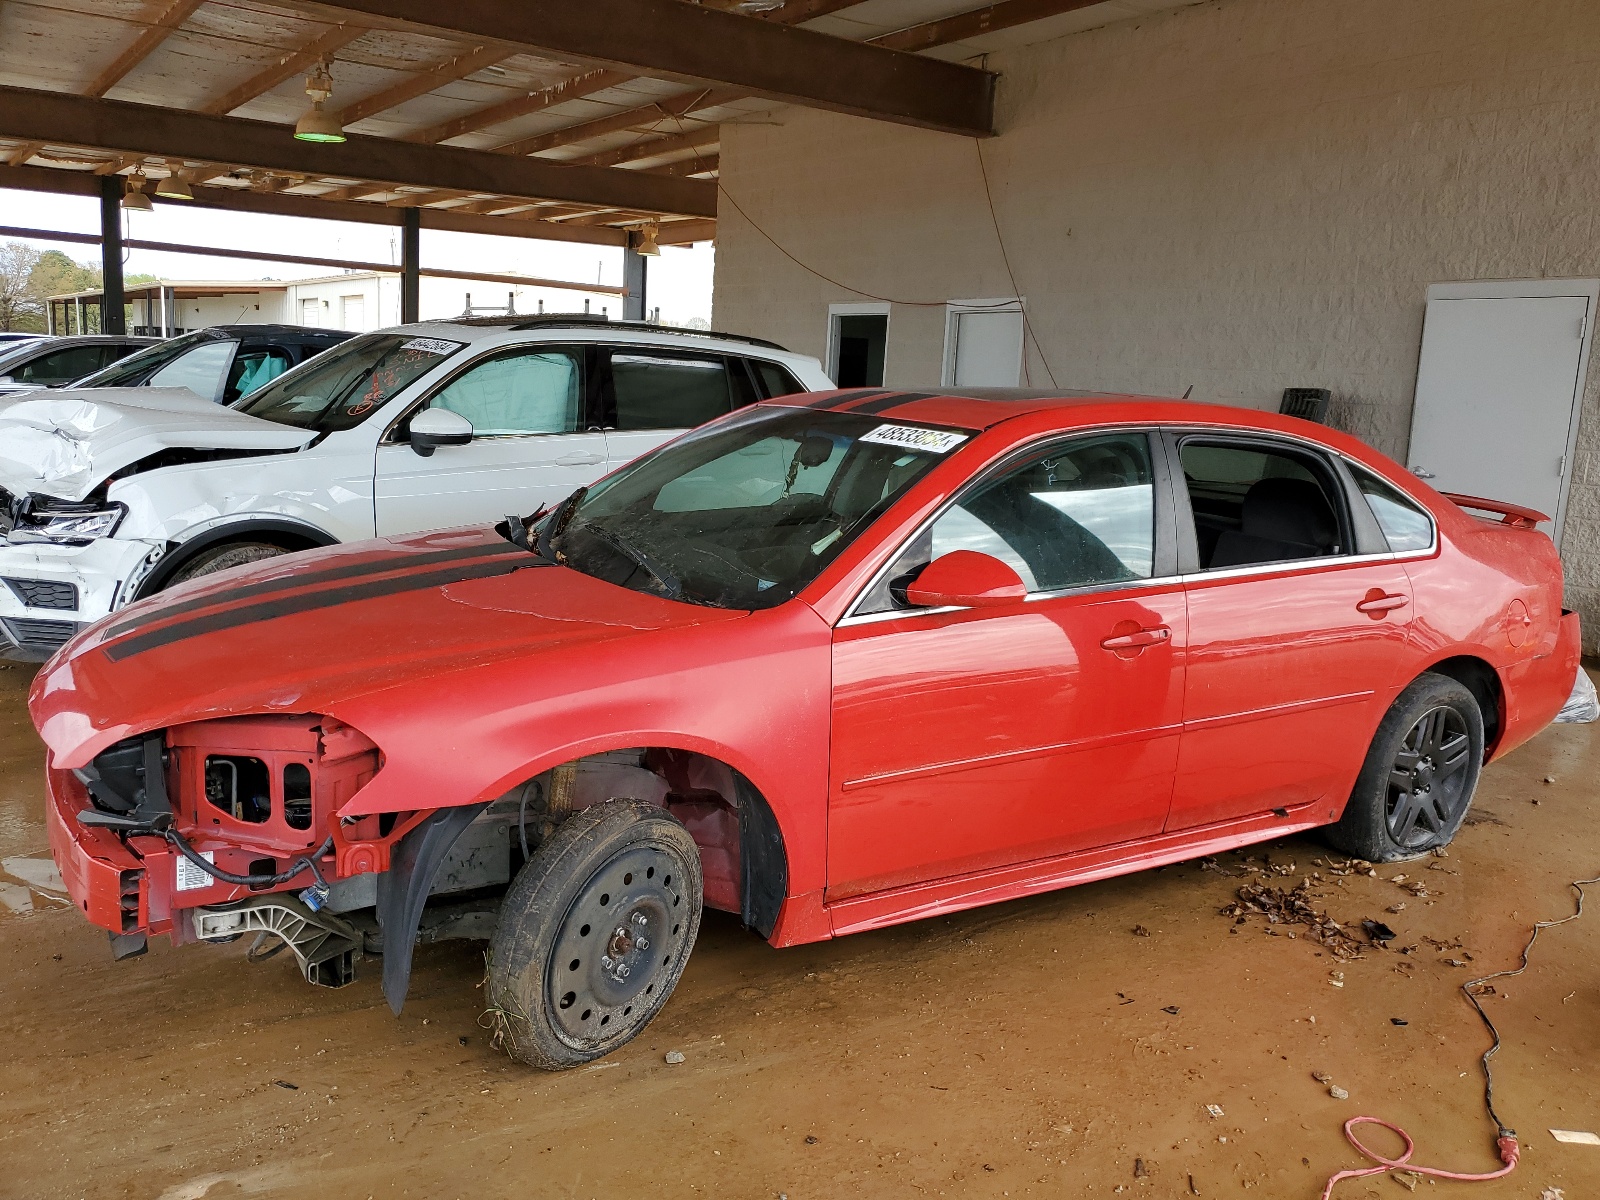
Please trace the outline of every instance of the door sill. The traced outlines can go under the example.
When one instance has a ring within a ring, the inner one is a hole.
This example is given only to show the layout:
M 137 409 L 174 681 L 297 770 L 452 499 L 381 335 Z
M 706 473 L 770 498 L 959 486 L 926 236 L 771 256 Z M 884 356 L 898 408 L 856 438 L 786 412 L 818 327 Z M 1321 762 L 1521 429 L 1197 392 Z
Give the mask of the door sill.
M 851 897 L 824 905 L 835 937 L 951 913 L 1178 862 L 1308 830 L 1327 823 L 1313 814 L 1313 804 L 1290 808 L 1285 816 L 1265 813 L 1128 842 Z

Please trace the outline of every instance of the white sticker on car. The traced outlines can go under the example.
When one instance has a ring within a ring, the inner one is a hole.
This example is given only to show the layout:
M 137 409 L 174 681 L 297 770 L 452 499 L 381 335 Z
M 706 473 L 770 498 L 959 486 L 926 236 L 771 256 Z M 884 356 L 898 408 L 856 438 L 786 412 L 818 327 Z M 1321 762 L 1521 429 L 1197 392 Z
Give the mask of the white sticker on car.
M 968 435 L 949 431 L 894 424 L 883 424 L 860 438 L 860 442 L 881 444 L 930 453 L 945 454 L 966 440 Z
M 176 890 L 180 892 L 204 888 L 213 885 L 214 878 L 181 854 L 176 859 Z M 200 856 L 209 863 L 214 863 L 215 857 L 214 852 L 200 852 Z
M 422 337 L 411 338 L 400 347 L 405 350 L 415 350 L 440 355 L 449 355 L 462 348 L 466 344 L 447 340 Z

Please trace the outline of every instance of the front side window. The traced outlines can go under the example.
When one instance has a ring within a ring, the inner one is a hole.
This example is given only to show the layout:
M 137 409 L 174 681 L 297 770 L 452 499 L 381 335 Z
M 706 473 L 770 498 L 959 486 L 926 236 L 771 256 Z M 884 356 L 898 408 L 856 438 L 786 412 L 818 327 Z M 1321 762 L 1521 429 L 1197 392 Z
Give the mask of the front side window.
M 615 407 L 615 429 L 624 430 L 688 429 L 727 413 L 735 407 L 727 361 L 719 356 L 704 356 L 648 350 L 614 350 L 611 355 L 611 373 Z
M 1186 439 L 1179 451 L 1193 516 L 1200 568 L 1206 570 L 1316 558 L 1342 553 L 1338 493 L 1328 468 L 1309 454 L 1248 443 L 1213 442 L 1203 439 Z
M 1393 486 L 1369 471 L 1351 464 L 1350 468 L 1360 490 L 1366 499 L 1380 527 L 1391 550 L 1396 553 L 1429 549 L 1433 543 L 1433 524 L 1431 518 L 1416 503 Z
M 769 608 L 790 599 L 871 525 L 905 491 L 968 438 L 966 433 L 881 422 L 878 418 L 841 412 L 757 407 L 649 453 L 592 488 L 569 514 L 559 508 L 546 521 L 563 523 L 546 531 L 566 565 L 611 582 L 688 602 L 746 610 Z
M 429 406 L 455 412 L 471 421 L 476 436 L 509 436 L 571 432 L 578 429 L 583 391 L 583 361 L 581 351 L 540 346 L 499 355 L 469 368 L 429 399 Z
M 212 344 L 232 347 L 233 341 L 225 335 L 212 330 L 201 330 L 145 347 L 81 381 L 83 387 L 135 387 L 147 382 L 151 374 L 180 359 L 197 347 Z
M 151 375 L 147 383 L 150 387 L 184 387 L 205 400 L 216 400 L 237 346 L 231 339 L 200 345 L 161 367 Z
M 412 383 L 465 346 L 464 342 L 405 334 L 373 334 L 351 339 L 287 372 L 246 397 L 234 407 L 260 419 L 326 432 L 338 431 L 356 427 Z
M 954 550 L 973 550 L 999 559 L 1014 569 L 1031 592 L 1046 592 L 1151 578 L 1153 571 L 1155 539 L 1154 476 L 1148 435 L 1119 433 L 1076 439 L 1056 446 L 966 493 L 911 542 L 856 609 L 857 613 L 881 612 L 904 606 L 904 589 L 928 563 Z

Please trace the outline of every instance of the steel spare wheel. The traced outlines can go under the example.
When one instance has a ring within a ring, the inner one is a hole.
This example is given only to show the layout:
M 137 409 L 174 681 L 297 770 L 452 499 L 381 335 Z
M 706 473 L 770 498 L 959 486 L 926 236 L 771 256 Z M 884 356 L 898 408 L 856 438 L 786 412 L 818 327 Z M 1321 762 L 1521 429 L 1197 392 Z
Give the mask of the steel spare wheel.
M 516 1060 L 558 1070 L 595 1060 L 627 1043 L 656 1015 L 676 986 L 698 933 L 702 901 L 700 851 L 684 826 L 664 810 L 640 801 L 619 799 L 585 809 L 568 818 L 535 850 L 507 891 L 490 949 L 489 998 L 499 1040 Z

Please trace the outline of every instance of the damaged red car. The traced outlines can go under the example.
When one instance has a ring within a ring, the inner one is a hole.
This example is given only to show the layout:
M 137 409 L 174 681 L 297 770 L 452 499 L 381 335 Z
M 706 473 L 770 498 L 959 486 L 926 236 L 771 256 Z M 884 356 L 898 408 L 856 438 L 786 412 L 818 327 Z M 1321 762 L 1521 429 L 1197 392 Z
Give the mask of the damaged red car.
M 1481 767 L 1541 730 L 1569 696 L 1580 652 L 1577 618 L 1561 609 L 1561 567 L 1538 513 L 1490 501 L 1440 495 L 1352 437 L 1287 417 L 1168 401 L 1007 391 L 952 395 L 871 390 L 793 396 L 754 405 L 676 439 L 531 520 L 308 552 L 197 581 L 129 607 L 77 636 L 38 675 L 29 705 L 48 748 L 49 836 L 72 899 L 125 956 L 147 941 L 286 943 L 313 984 L 348 984 L 363 957 L 381 955 L 383 990 L 399 1012 L 417 943 L 456 936 L 489 940 L 488 1003 L 515 1058 L 552 1069 L 590 1061 L 628 1042 L 668 1000 L 694 944 L 703 906 L 730 912 L 775 946 L 790 946 L 1071 885 L 1317 828 L 1341 851 L 1381 862 L 1447 844 L 1466 816 Z

